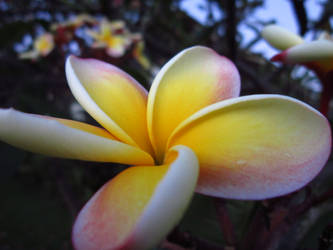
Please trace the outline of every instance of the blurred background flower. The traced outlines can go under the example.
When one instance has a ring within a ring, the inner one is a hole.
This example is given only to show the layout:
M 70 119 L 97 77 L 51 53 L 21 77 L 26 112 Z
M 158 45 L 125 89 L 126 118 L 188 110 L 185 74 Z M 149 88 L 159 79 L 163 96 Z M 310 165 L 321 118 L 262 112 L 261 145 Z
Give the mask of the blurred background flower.
M 325 31 L 321 33 L 317 39 L 310 42 L 306 42 L 299 36 L 281 27 L 274 25 L 267 25 L 262 31 L 262 36 L 274 47 L 283 51 L 272 58 L 272 61 L 276 61 L 288 64 L 298 64 L 303 65 L 314 71 L 321 82 L 323 87 L 319 110 L 325 115 L 328 116 L 330 102 L 333 92 L 333 41 L 331 36 Z
M 20 53 L 19 56 L 22 59 L 36 59 L 40 57 L 44 57 L 48 55 L 54 48 L 54 39 L 52 34 L 48 33 L 44 33 L 44 34 L 38 36 L 33 43 L 33 49 L 30 51 Z

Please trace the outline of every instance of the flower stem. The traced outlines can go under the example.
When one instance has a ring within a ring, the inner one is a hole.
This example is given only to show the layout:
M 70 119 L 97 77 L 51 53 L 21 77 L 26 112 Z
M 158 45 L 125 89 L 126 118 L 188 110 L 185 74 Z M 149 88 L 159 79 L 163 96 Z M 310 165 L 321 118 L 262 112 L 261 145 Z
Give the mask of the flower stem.
M 217 214 L 221 230 L 222 230 L 225 242 L 226 242 L 227 246 L 235 246 L 236 244 L 236 240 L 234 228 L 227 209 L 226 207 L 226 203 L 225 199 L 219 198 L 215 198 L 214 201 Z
M 320 101 L 320 107 L 319 109 L 322 114 L 328 118 L 330 100 L 331 100 L 333 93 L 333 71 L 325 72 L 322 71 L 318 68 L 312 67 L 312 69 L 316 72 L 317 76 L 320 80 L 322 83 L 323 88 Z

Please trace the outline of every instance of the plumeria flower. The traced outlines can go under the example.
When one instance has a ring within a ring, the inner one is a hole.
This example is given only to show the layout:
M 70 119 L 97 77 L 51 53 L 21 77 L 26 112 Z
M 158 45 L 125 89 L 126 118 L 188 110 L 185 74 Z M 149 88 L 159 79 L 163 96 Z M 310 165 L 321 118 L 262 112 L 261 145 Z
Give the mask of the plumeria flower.
M 273 57 L 271 61 L 278 61 L 290 64 L 301 64 L 315 71 L 316 74 L 323 84 L 323 89 L 320 109 L 323 114 L 327 114 L 329 106 L 329 102 L 333 93 L 333 88 L 332 84 L 333 80 L 333 40 L 327 33 L 323 33 L 318 39 L 310 42 L 306 42 L 299 36 L 283 28 L 276 25 L 267 25 L 262 31 L 262 36 L 275 48 L 282 50 L 282 52 Z
M 33 43 L 33 48 L 31 51 L 23 52 L 25 53 L 20 53 L 19 56 L 22 59 L 36 59 L 40 57 L 44 57 L 48 55 L 54 48 L 54 39 L 52 34 L 50 33 L 44 33 L 36 38 L 36 39 Z
M 120 21 L 110 22 L 104 19 L 100 23 L 99 31 L 97 32 L 93 30 L 88 30 L 87 33 L 89 35 L 95 40 L 94 44 L 91 46 L 94 48 L 105 48 L 108 55 L 112 57 L 120 57 L 124 55 L 126 51 L 129 47 L 132 41 L 129 35 L 127 35 L 127 32 L 120 32 L 120 30 L 124 29 L 124 23 Z
M 206 195 L 237 199 L 264 199 L 289 193 L 302 187 L 314 178 L 325 164 L 330 153 L 331 143 L 331 131 L 327 119 L 312 107 L 295 99 L 279 95 L 258 95 L 239 97 L 240 87 L 239 73 L 230 60 L 205 47 L 197 46 L 182 51 L 164 65 L 154 80 L 149 95 L 134 78 L 114 66 L 94 59 L 81 59 L 70 55 L 66 63 L 66 76 L 72 93 L 89 114 L 105 128 L 101 128 L 75 121 L 24 113 L 10 109 L 0 110 L 0 138 L 7 143 L 34 152 L 60 157 L 101 162 L 112 162 L 133 165 L 108 182 L 92 197 L 80 212 L 73 227 L 73 243 L 76 249 L 90 250 L 115 249 L 147 249 L 157 245 L 179 221 L 195 191 Z

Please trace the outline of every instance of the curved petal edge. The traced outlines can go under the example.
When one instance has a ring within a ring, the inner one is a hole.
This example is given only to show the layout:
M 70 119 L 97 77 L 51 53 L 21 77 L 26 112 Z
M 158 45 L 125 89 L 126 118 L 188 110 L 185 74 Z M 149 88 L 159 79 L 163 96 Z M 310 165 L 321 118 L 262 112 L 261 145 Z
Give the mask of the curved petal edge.
M 239 96 L 240 90 L 240 77 L 237 69 L 233 63 L 225 57 L 218 54 L 213 50 L 202 46 L 195 46 L 182 51 L 165 64 L 155 78 L 148 96 L 147 113 L 148 131 L 158 159 L 161 162 L 166 149 L 166 143 L 169 136 L 177 125 L 194 113 L 204 107 L 222 100 Z
M 264 27 L 261 33 L 262 37 L 271 45 L 275 48 L 279 49 L 280 50 L 285 50 L 296 45 L 301 44 L 305 41 L 299 36 L 277 25 L 272 24 Z
M 33 152 L 56 157 L 103 162 L 114 162 L 126 164 L 142 164 L 153 165 L 153 160 L 149 154 L 138 148 L 121 142 L 117 140 L 107 131 L 101 128 L 75 121 L 25 113 L 17 111 L 13 109 L 0 109 L 0 140 L 17 147 Z
M 143 166 L 128 168 L 106 184 L 91 198 L 81 211 L 77 218 L 73 228 L 72 238 L 75 249 L 80 250 L 92 250 L 131 249 L 135 250 L 144 249 L 149 249 L 157 245 L 180 220 L 192 197 L 196 185 L 198 174 L 198 161 L 194 153 L 188 148 L 184 146 L 174 146 L 170 151 L 164 165 L 160 166 L 151 166 L 147 167 Z
M 255 95 L 231 99 L 217 103 L 199 111 L 181 124 L 174 132 L 169 141 L 169 146 L 180 144 L 190 147 L 196 154 L 200 163 L 200 173 L 197 191 L 204 194 L 221 197 L 239 199 L 262 199 L 274 197 L 286 194 L 301 188 L 309 182 L 318 174 L 325 164 L 331 151 L 331 129 L 328 121 L 323 115 L 308 105 L 293 98 L 277 95 Z
M 280 61 L 286 63 L 294 64 L 299 63 L 306 63 L 316 61 L 320 61 L 325 62 L 327 59 L 332 65 L 333 57 L 333 41 L 326 40 L 322 39 L 322 40 L 313 41 L 308 43 L 305 43 L 298 45 L 286 50 L 272 58 L 272 61 Z
M 93 118 L 97 121 L 106 129 L 121 141 L 131 145 L 138 146 L 151 154 L 153 153 L 151 144 L 149 140 L 146 121 L 147 92 L 136 80 L 120 69 L 110 64 L 94 59 L 83 59 L 73 56 L 69 56 L 66 62 L 66 74 L 69 86 L 73 94 L 77 100 Z

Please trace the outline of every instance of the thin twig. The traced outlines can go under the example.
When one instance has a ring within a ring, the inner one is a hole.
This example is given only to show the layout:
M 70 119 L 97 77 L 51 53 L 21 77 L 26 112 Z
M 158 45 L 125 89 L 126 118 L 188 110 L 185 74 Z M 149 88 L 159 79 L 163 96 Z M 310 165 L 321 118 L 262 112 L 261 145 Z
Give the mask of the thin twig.
M 226 203 L 225 199 L 219 198 L 215 198 L 214 201 L 221 230 L 222 230 L 224 238 L 225 241 L 228 246 L 235 246 L 236 244 L 236 239 L 233 225 L 226 207 Z

